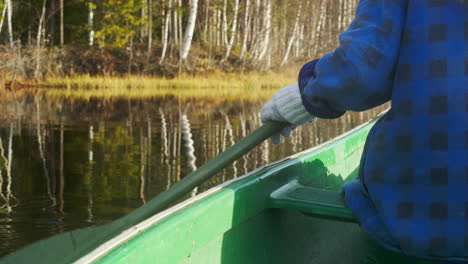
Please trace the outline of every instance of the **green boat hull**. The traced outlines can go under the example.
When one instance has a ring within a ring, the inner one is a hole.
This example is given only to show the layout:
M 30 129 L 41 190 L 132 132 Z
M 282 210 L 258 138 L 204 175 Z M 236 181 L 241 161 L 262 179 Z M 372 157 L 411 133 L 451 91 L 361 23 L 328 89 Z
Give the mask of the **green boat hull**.
M 120 234 L 116 234 L 115 238 L 99 245 L 90 252 L 84 252 L 80 258 L 65 256 L 70 252 L 69 256 L 86 250 L 80 249 L 80 240 L 92 239 L 92 233 L 110 229 L 106 226 L 80 231 L 75 231 L 74 235 L 64 234 L 61 239 L 53 238 L 39 242 L 16 252 L 2 259 L 2 263 L 64 263 L 76 261 L 78 263 L 157 263 L 161 264 L 190 263 L 256 263 L 389 263 L 429 263 L 395 253 L 384 249 L 371 240 L 352 219 L 348 209 L 338 206 L 318 206 L 307 207 L 307 203 L 301 202 L 301 196 L 290 199 L 277 198 L 274 194 L 292 182 L 307 187 L 338 192 L 344 183 L 355 178 L 358 172 L 360 159 L 367 135 L 374 122 L 371 122 L 342 137 L 316 148 L 259 169 L 241 178 L 233 180 L 154 216 Z

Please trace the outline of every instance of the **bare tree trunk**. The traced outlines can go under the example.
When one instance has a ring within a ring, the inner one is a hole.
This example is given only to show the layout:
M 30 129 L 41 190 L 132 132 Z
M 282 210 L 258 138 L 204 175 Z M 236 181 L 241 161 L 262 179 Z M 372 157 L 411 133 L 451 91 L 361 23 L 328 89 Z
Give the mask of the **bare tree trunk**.
M 64 5 L 63 0 L 59 0 L 60 18 L 60 45 L 63 46 L 64 44 Z
M 271 0 L 266 0 L 265 6 L 266 4 L 265 10 L 266 14 L 265 15 L 264 24 L 265 30 L 265 34 L 261 51 L 258 57 L 257 56 L 257 61 L 261 61 L 263 59 L 267 52 L 269 48 L 270 41 L 271 25 L 271 8 L 272 10 L 271 4 Z
M 173 0 L 174 2 L 174 7 L 176 7 L 172 10 L 173 14 L 173 21 L 172 25 L 173 35 L 173 43 L 177 45 L 179 44 L 178 31 L 178 15 L 177 11 L 178 7 L 177 4 L 178 4 L 177 0 Z
M 250 50 L 252 54 L 251 57 L 254 61 L 258 55 L 259 51 L 261 48 L 261 43 L 262 37 L 260 36 L 263 31 L 262 32 L 260 23 L 261 24 L 260 20 L 261 16 L 260 12 L 261 10 L 261 4 L 260 0 L 255 0 L 255 3 L 253 13 L 254 14 L 253 19 L 253 24 L 252 29 L 250 33 L 251 38 L 250 39 L 251 44 L 250 46 Z
M 249 14 L 250 10 L 250 0 L 245 0 L 245 8 L 243 28 L 244 32 L 243 33 L 242 47 L 240 57 L 240 59 L 243 59 L 247 50 L 247 40 L 249 35 L 250 25 L 250 19 Z
M 36 64 L 35 77 L 38 77 L 40 72 L 40 52 L 41 44 L 42 28 L 45 15 L 46 7 L 46 1 L 48 0 L 44 0 L 43 3 L 41 15 L 39 22 L 37 36 L 37 45 L 36 60 Z
M 5 5 L 2 12 L 0 23 L 0 32 L 1 34 L 2 30 L 3 25 L 6 12 L 8 5 L 5 4 Z
M 145 0 L 141 0 L 142 6 L 140 10 L 140 15 L 143 22 L 145 17 L 146 16 L 147 8 L 147 1 Z M 140 36 L 142 43 L 143 41 L 143 40 L 147 35 L 147 27 L 146 23 L 141 23 L 140 26 Z
M 210 0 L 206 0 L 205 3 L 205 15 L 204 20 L 205 18 L 204 24 L 203 33 L 206 39 L 205 39 L 209 44 L 210 40 L 210 39 L 208 35 L 209 33 L 208 29 L 209 25 L 209 14 Z M 1 31 L 1 27 L 0 29 Z
M 177 28 L 177 32 L 178 40 L 181 41 L 183 40 L 183 29 L 182 18 L 182 14 L 179 14 L 178 17 L 177 21 L 178 25 Z M 178 0 L 178 6 L 180 10 L 182 7 L 182 0 Z
M 148 48 L 147 52 L 148 54 L 148 58 L 151 56 L 152 42 L 153 21 L 152 8 L 153 10 L 152 0 L 148 0 L 147 7 L 148 5 L 148 24 L 147 28 L 148 34 Z
M 320 39 L 322 32 L 321 33 L 326 17 L 326 5 L 327 1 L 326 0 L 322 0 L 322 2 L 320 6 L 320 16 L 316 27 L 315 38 L 315 42 L 314 49 L 317 55 L 320 41 Z
M 281 63 L 280 62 L 280 66 L 284 65 L 288 59 L 291 48 L 295 38 L 296 38 L 299 32 L 299 19 L 301 15 L 302 6 L 302 2 L 300 0 L 296 13 L 296 17 L 294 25 L 293 32 L 289 41 L 288 44 L 285 54 Z
M 165 58 L 166 53 L 167 49 L 169 33 L 170 22 L 171 20 L 171 16 L 172 0 L 168 0 L 168 11 L 167 9 L 165 20 L 163 34 L 163 46 L 161 56 L 159 62 L 159 64 L 162 64 Z
M 49 2 L 49 6 L 47 11 L 46 14 L 47 19 L 45 19 L 44 24 L 46 25 L 44 29 L 48 34 L 48 36 L 44 35 L 44 41 L 47 41 L 47 45 L 50 46 L 54 46 L 55 44 L 56 26 L 55 28 L 56 21 L 56 17 L 55 15 L 57 11 L 56 2 L 56 0 L 52 0 L 50 1 Z
M 216 10 L 216 15 L 214 16 L 215 20 L 216 27 L 215 32 L 216 38 L 215 42 L 215 46 L 220 46 L 221 44 L 221 33 L 222 23 L 221 16 L 221 12 L 220 10 Z
M 92 46 L 94 43 L 94 30 L 93 26 L 94 22 L 94 5 L 93 0 L 89 0 L 88 5 L 88 24 L 89 28 L 88 41 L 89 46 Z
M 227 46 L 228 42 L 227 41 L 227 0 L 223 0 L 222 20 L 222 41 L 223 45 Z
M 12 4 L 11 0 L 6 0 L 7 12 L 7 17 L 8 35 L 10 47 L 13 47 L 13 39 L 12 22 L 12 13 L 13 11 Z
M 187 26 L 185 32 L 181 50 L 181 60 L 186 60 L 189 52 L 192 40 L 194 30 L 196 21 L 197 12 L 198 4 L 198 0 L 192 0 L 191 4 L 190 13 L 188 20 Z
M 237 23 L 238 14 L 239 4 L 239 0 L 235 0 L 235 3 L 233 12 L 233 19 L 231 27 L 231 34 L 227 47 L 225 55 L 223 60 L 225 60 L 229 57 L 234 41 L 236 35 Z

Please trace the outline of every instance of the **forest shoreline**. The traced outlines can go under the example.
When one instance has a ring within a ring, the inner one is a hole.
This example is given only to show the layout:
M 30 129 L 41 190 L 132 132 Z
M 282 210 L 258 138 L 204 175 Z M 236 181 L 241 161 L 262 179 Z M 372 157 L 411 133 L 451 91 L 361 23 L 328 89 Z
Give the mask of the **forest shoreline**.
M 39 50 L 33 46 L 12 47 L 0 46 L 0 78 L 0 89 L 5 88 L 9 89 L 34 88 L 75 88 L 86 89 L 90 87 L 97 90 L 99 85 L 106 87 L 126 79 L 130 80 L 125 85 L 131 87 L 148 87 L 149 80 L 164 81 L 173 80 L 175 88 L 191 85 L 186 83 L 182 85 L 178 84 L 183 79 L 196 83 L 206 81 L 212 84 L 218 80 L 222 87 L 226 86 L 226 80 L 235 82 L 234 87 L 239 87 L 239 82 L 246 81 L 248 86 L 257 80 L 259 86 L 275 86 L 275 82 L 282 84 L 286 81 L 290 82 L 296 80 L 298 71 L 305 61 L 293 61 L 283 66 L 259 65 L 247 64 L 239 59 L 234 50 L 229 58 L 221 63 L 219 59 L 223 52 L 207 51 L 201 47 L 195 47 L 187 60 L 183 62 L 176 59 L 167 58 L 163 65 L 158 63 L 159 59 L 157 45 L 149 56 L 144 47 L 135 47 L 130 51 L 124 48 L 105 48 L 82 46 L 67 46 L 62 47 L 44 47 Z M 39 67 L 37 67 L 37 57 L 39 52 Z

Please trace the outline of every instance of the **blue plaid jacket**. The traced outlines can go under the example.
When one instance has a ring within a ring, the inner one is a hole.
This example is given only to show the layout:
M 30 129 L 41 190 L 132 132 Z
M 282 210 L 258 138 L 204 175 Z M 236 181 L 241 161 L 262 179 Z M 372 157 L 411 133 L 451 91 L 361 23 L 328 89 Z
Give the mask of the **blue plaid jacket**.
M 359 179 L 346 184 L 344 188 L 346 202 L 361 222 L 361 226 L 374 238 L 386 247 L 410 255 L 436 260 L 468 262 L 468 4 L 463 4 L 461 0 L 361 0 L 354 20 L 348 29 L 339 36 L 340 46 L 320 59 L 307 63 L 299 73 L 299 85 L 304 106 L 312 115 L 323 118 L 337 118 L 348 110 L 363 111 L 389 101 L 392 105 L 390 110 L 373 128 L 369 134 L 361 163 Z

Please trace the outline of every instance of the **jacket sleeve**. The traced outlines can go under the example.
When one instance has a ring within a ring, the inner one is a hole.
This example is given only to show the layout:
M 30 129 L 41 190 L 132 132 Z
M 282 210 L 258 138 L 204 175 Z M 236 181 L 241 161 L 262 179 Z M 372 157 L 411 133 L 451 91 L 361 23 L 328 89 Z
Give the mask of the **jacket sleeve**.
M 348 29 L 341 34 L 339 38 L 340 46 L 333 51 L 328 53 L 318 60 L 310 62 L 304 65 L 300 72 L 298 82 L 302 100 L 305 107 L 312 115 L 322 118 L 336 118 L 344 114 L 347 110 L 362 111 L 369 109 L 389 101 L 391 97 L 394 71 L 397 62 L 401 37 L 406 15 L 407 0 L 360 0 L 355 18 Z

